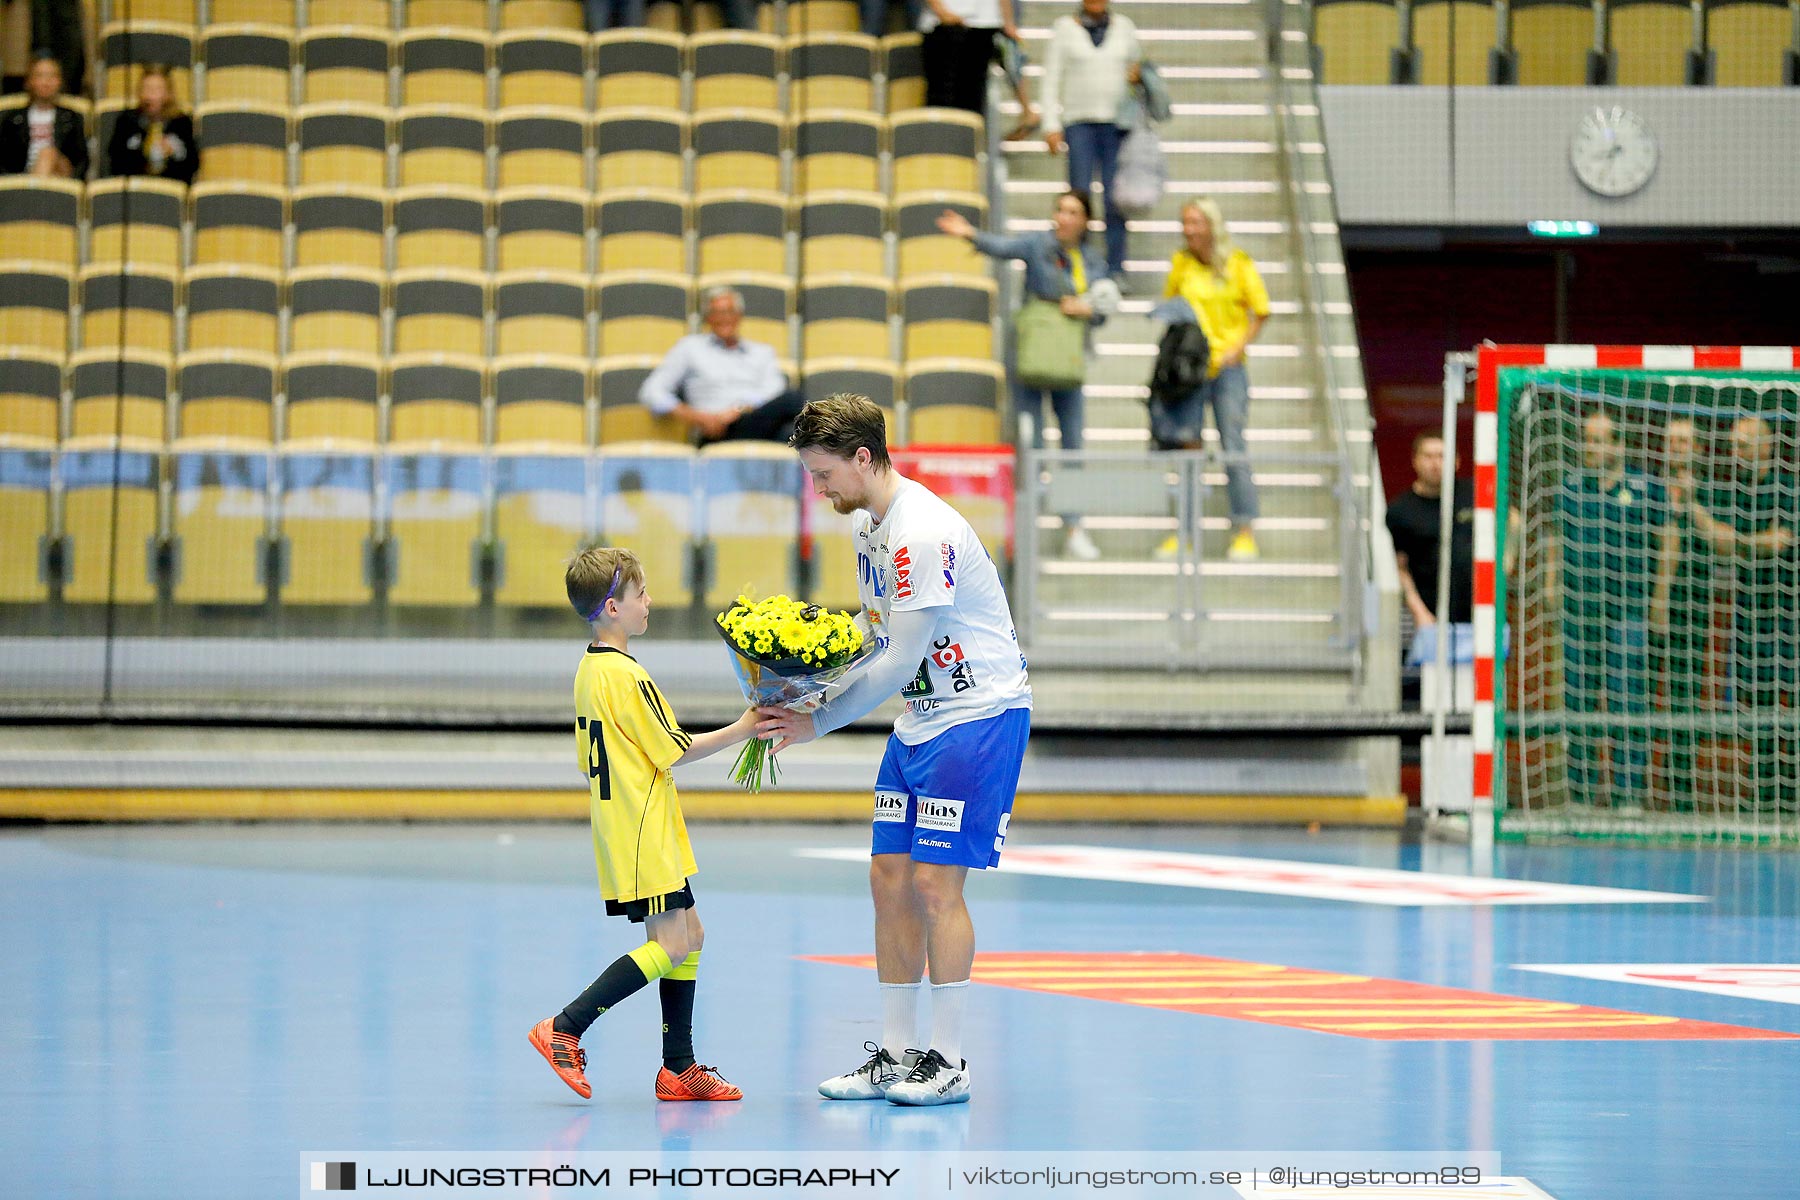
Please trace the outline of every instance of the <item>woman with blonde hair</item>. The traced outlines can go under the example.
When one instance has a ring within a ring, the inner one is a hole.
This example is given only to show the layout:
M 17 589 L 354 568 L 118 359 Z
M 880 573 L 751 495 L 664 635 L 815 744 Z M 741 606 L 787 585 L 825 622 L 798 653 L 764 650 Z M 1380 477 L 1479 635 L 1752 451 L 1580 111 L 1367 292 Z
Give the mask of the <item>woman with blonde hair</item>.
M 199 168 L 200 156 L 191 117 L 180 109 L 168 68 L 158 63 L 145 66 L 138 87 L 138 107 L 120 112 L 106 151 L 108 176 L 151 175 L 190 184 Z
M 1170 406 L 1161 428 L 1152 428 L 1153 440 L 1162 449 L 1200 449 L 1204 411 L 1210 402 L 1224 452 L 1233 532 L 1227 556 L 1233 560 L 1255 559 L 1259 553 L 1251 525 L 1259 514 L 1258 498 L 1245 450 L 1249 392 L 1245 360 L 1247 347 L 1258 335 L 1270 311 L 1267 290 L 1249 255 L 1235 246 L 1219 206 L 1211 199 L 1194 199 L 1182 208 L 1183 247 L 1174 254 L 1164 290 L 1165 301 L 1155 315 L 1196 321 L 1205 333 L 1211 350 L 1205 381 L 1185 398 Z M 1178 550 L 1178 539 L 1172 536 L 1158 548 L 1158 557 L 1171 558 Z M 1178 300 L 1192 313 L 1188 317 Z

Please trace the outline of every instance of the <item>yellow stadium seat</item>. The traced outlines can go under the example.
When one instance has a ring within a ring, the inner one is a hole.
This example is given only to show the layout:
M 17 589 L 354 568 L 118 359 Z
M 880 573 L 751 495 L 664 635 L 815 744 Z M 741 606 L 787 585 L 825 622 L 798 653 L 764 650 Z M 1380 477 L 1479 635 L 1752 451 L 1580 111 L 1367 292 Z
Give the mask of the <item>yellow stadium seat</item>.
M 288 297 L 290 314 L 287 349 L 291 353 L 335 351 L 376 356 L 382 352 L 382 315 L 385 281 L 383 272 L 342 266 L 320 266 L 295 270 L 288 275 Z
M 690 127 L 694 153 L 694 187 L 697 192 L 728 189 L 782 191 L 781 158 L 786 122 L 782 114 L 774 110 L 720 109 L 697 116 Z
M 390 404 L 388 441 L 423 442 L 438 441 L 480 444 L 484 443 L 483 398 L 487 360 L 469 355 L 437 354 L 412 354 L 393 357 L 389 363 Z
M 1399 43 L 1398 10 L 1393 0 L 1321 0 L 1314 8 L 1314 39 L 1320 55 L 1322 71 L 1320 83 L 1378 85 L 1391 83 L 1393 71 L 1393 54 Z
M 323 185 L 298 189 L 293 193 L 292 212 L 295 231 L 293 258 L 295 268 L 342 267 L 368 271 L 384 270 L 386 234 L 389 219 L 388 194 L 382 189 Z
M 308 440 L 328 437 L 374 443 L 379 435 L 378 418 L 381 389 L 381 362 L 373 356 L 330 351 L 289 355 L 282 364 L 282 390 L 284 397 L 285 439 Z
M 777 108 L 779 97 L 777 79 L 782 67 L 783 42 L 778 38 L 750 31 L 726 30 L 693 36 L 689 41 L 693 80 L 692 111 L 698 114 L 717 109 Z
M 619 272 L 600 276 L 596 281 L 595 306 L 600 318 L 598 353 L 603 356 L 648 354 L 662 356 L 688 331 L 694 307 L 690 277 L 666 272 Z
M 944 445 L 990 445 L 1002 442 L 1001 399 L 1005 371 L 990 359 L 923 359 L 909 363 L 905 369 L 905 422 L 908 442 L 915 444 Z
M 404 11 L 405 24 L 410 28 L 446 27 L 466 31 L 486 31 L 489 26 L 489 0 L 406 0 Z
M 188 187 L 178 182 L 146 176 L 130 176 L 97 180 L 88 186 L 90 233 L 88 260 L 89 264 L 115 264 L 129 259 L 132 264 L 176 268 L 182 263 L 181 232 Z
M 899 443 L 897 410 L 900 385 L 899 369 L 885 356 L 878 359 L 826 358 L 809 360 L 802 390 L 807 400 L 814 400 L 835 394 L 848 392 L 866 397 L 883 410 L 890 446 Z
M 579 31 L 584 28 L 584 16 L 580 0 L 502 0 L 500 27 L 505 30 L 554 30 Z
M 891 114 L 924 106 L 926 92 L 922 60 L 921 35 L 915 32 L 887 34 L 881 40 L 887 82 L 886 111 Z
M 1494 6 L 1486 0 L 1431 0 L 1413 7 L 1415 67 L 1415 82 L 1427 85 L 1481 86 L 1489 82 L 1490 57 L 1497 44 Z M 1455 59 L 1454 79 L 1451 73 L 1452 47 Z
M 583 190 L 521 187 L 502 190 L 495 195 L 494 216 L 497 233 L 496 251 L 498 270 L 588 269 L 587 235 L 589 199 Z
M 488 185 L 487 147 L 490 139 L 489 120 L 486 111 L 442 102 L 400 109 L 395 125 L 399 150 L 397 178 L 402 187 L 426 186 L 483 189 Z
M 603 446 L 599 462 L 599 537 L 611 545 L 658 547 L 660 552 L 643 556 L 647 588 L 653 602 L 664 607 L 686 608 L 695 599 L 690 556 L 695 540 L 695 452 L 688 447 L 656 442 L 636 442 Z
M 885 235 L 887 224 L 887 202 L 877 193 L 819 192 L 809 194 L 797 204 L 799 275 L 852 273 L 888 275 Z
M 382 457 L 381 467 L 387 498 L 387 599 L 391 605 L 436 608 L 451 607 L 466 608 L 479 604 L 481 588 L 479 565 L 484 545 L 484 514 L 487 506 L 484 460 L 479 444 L 436 441 L 430 444 L 391 443 Z
M 392 38 L 385 28 L 362 25 L 341 26 L 324 23 L 313 17 L 298 38 L 296 52 L 302 71 L 301 97 L 305 104 L 353 104 L 386 107 L 390 102 L 390 70 L 393 54 Z
M 82 344 L 88 348 L 119 347 L 162 353 L 172 350 L 177 277 L 173 268 L 147 265 L 100 264 L 84 268 L 80 276 L 80 291 L 83 308 Z
M 101 348 L 81 351 L 71 356 L 68 368 L 71 397 L 70 433 L 77 437 L 123 435 L 129 438 L 163 442 L 168 424 L 167 412 L 172 380 L 172 359 L 166 354 Z
M 584 447 L 590 444 L 588 408 L 588 360 L 583 358 L 528 354 L 495 358 L 492 365 L 495 412 L 493 441 L 497 444 L 518 442 L 551 443 L 563 446 Z
M 374 444 L 350 440 L 298 440 L 282 444 L 279 455 L 280 602 L 289 606 L 357 606 L 369 603 L 373 596 L 372 577 L 375 523 Z
M 985 126 L 974 114 L 940 107 L 906 111 L 888 119 L 893 168 L 892 189 L 895 196 L 916 191 L 943 190 L 977 192 L 984 189 L 978 157 L 985 138 Z
M 268 24 L 214 24 L 201 30 L 201 58 L 205 65 L 203 100 L 216 103 L 246 102 L 259 105 L 286 106 L 292 102 L 292 67 L 295 51 L 292 29 Z
M 495 603 L 506 607 L 560 609 L 567 605 L 564 579 L 567 562 L 584 546 L 590 531 L 590 504 L 588 496 L 589 453 L 582 447 L 556 443 L 523 442 L 496 447 L 493 458 L 493 511 L 496 558 Z
M 587 118 L 581 109 L 540 106 L 505 109 L 499 113 L 493 132 L 497 153 L 497 180 L 500 188 L 529 187 L 536 189 L 585 189 L 587 185 L 586 142 Z
M 884 128 L 881 118 L 869 112 L 811 108 L 796 115 L 793 128 L 795 193 L 805 195 L 820 191 L 876 191 L 880 186 L 880 151 Z
M 793 5 L 789 5 L 790 31 L 795 33 L 786 44 L 786 55 L 789 77 L 789 110 L 802 116 L 816 109 L 876 110 L 874 82 L 880 57 L 879 42 L 855 30 L 828 32 L 816 26 L 796 26 Z
M 485 354 L 485 328 L 489 292 L 487 275 L 471 271 L 418 269 L 396 271 L 390 280 L 393 315 L 392 349 L 395 354 L 429 353 L 452 354 Z
M 411 187 L 392 194 L 392 210 L 394 230 L 393 254 L 396 271 L 439 268 L 478 273 L 486 268 L 489 193 L 479 188 L 442 185 Z
M 273 445 L 248 438 L 179 438 L 169 449 L 171 599 L 183 605 L 262 605 L 268 597 L 269 490 Z
M 596 111 L 603 113 L 619 107 L 675 110 L 683 108 L 681 83 L 685 42 L 682 37 L 653 29 L 612 30 L 595 34 L 592 41 L 597 82 Z
M 787 31 L 793 35 L 826 34 L 854 34 L 861 30 L 861 16 L 858 4 L 853 0 L 789 0 L 787 7 Z
M 911 360 L 923 358 L 992 358 L 993 352 L 992 323 L 997 289 L 993 281 L 946 275 L 907 277 L 901 283 L 899 301 L 902 323 L 904 359 Z
M 0 437 L 40 438 L 54 440 L 60 437 L 64 364 L 64 355 L 60 348 L 49 350 L 26 347 L 13 347 L 0 352 Z
M 1608 24 L 1613 62 L 1613 83 L 1622 86 L 1681 86 L 1688 82 L 1690 52 L 1696 49 L 1694 42 L 1695 29 L 1690 5 L 1672 0 L 1612 0 L 1608 5 Z
M 707 571 L 704 603 L 715 612 L 726 608 L 739 594 L 760 598 L 797 591 L 798 542 L 804 475 L 797 459 L 787 447 L 765 442 L 736 441 L 707 446 L 698 455 L 698 470 L 703 498 L 702 523 L 705 538 Z
M 76 263 L 83 188 L 80 181 L 28 175 L 0 176 L 0 243 L 6 247 L 2 255 L 8 260 L 49 263 L 70 271 Z
M 37 604 L 49 599 L 52 475 L 56 448 L 54 436 L 35 436 L 9 431 L 0 423 L 0 528 L 6 535 L 0 538 L 0 604 Z M 0 405 L 5 405 L 5 397 L 0 394 Z
M 946 274 L 981 279 L 991 278 L 991 260 L 979 253 L 964 239 L 948 237 L 939 231 L 936 222 L 946 209 L 960 214 L 978 229 L 985 228 L 987 221 L 987 203 L 985 197 L 975 193 L 937 191 L 899 195 L 894 202 L 894 222 L 897 235 L 899 268 L 902 279 L 931 274 Z
M 388 181 L 389 109 L 365 104 L 309 104 L 298 110 L 295 121 L 299 147 L 299 182 L 304 186 L 336 184 L 367 188 L 384 188 Z
M 0 347 L 21 347 L 61 355 L 69 344 L 70 316 L 75 300 L 74 277 L 70 266 L 38 262 L 0 261 Z M 8 251 L 27 248 L 8 242 Z
M 265 267 L 212 266 L 191 268 L 182 281 L 186 311 L 185 332 L 186 349 L 193 351 L 243 351 L 274 355 L 279 349 L 281 283 L 278 273 Z
M 395 23 L 392 0 L 307 0 L 306 16 L 309 24 L 317 26 L 326 25 L 347 25 L 368 26 L 384 30 L 391 29 Z
M 147 605 L 157 600 L 160 530 L 159 503 L 162 456 L 161 441 L 103 436 L 72 438 L 64 443 L 58 458 L 63 552 L 62 600 L 74 604 Z
M 197 22 L 198 6 L 196 0 L 131 0 L 129 11 L 133 22 L 152 21 L 192 25 Z M 113 6 L 116 14 L 123 8 L 123 4 Z
M 147 19 L 134 13 L 134 20 L 111 20 L 100 28 L 98 51 L 104 67 L 104 96 L 111 98 L 135 97 L 143 66 L 150 64 L 161 64 L 168 68 L 171 86 L 176 97 L 185 102 L 193 97 L 192 78 L 194 22 Z
M 195 112 L 196 135 L 203 152 L 199 181 L 226 184 L 237 182 L 283 188 L 289 184 L 288 157 L 290 126 L 287 108 L 236 102 L 202 104 Z
M 558 31 L 543 27 L 511 27 L 514 31 L 500 34 L 494 41 L 498 81 L 498 103 L 501 108 L 525 106 L 551 106 L 586 110 L 587 106 L 585 71 L 588 40 L 580 32 Z M 503 6 L 503 15 L 517 6 L 517 0 Z
M 788 217 L 788 200 L 780 193 L 735 190 L 700 193 L 695 199 L 694 215 L 697 267 L 700 274 L 724 272 L 762 272 L 782 274 L 787 272 L 786 232 Z
M 194 234 L 190 262 L 191 266 L 241 265 L 279 271 L 285 266 L 286 189 L 263 185 L 198 183 L 189 190 L 189 209 Z
M 605 109 L 592 125 L 595 151 L 594 177 L 595 191 L 603 193 L 617 188 L 650 188 L 680 190 L 685 188 L 685 166 L 683 154 L 688 135 L 687 118 L 675 110 L 639 109 Z
M 657 356 L 621 355 L 600 360 L 595 366 L 594 389 L 598 406 L 597 439 L 602 447 L 647 441 L 687 445 L 691 440 L 686 427 L 673 416 L 655 416 L 638 398 L 645 379 L 660 362 Z
M 213 23 L 224 25 L 241 25 L 261 22 L 278 26 L 293 27 L 296 23 L 295 0 L 210 0 L 209 9 Z
M 1792 48 L 1789 4 L 1772 0 L 1732 0 L 1707 5 L 1707 40 L 1713 67 L 1713 82 L 1720 86 L 1777 87 L 1784 83 L 1784 50 Z
M 890 316 L 894 301 L 892 285 L 877 275 L 808 275 L 802 289 L 800 309 L 802 316 L 802 358 L 809 363 L 816 358 L 850 358 L 891 359 Z
M 1514 0 L 1511 13 L 1512 19 L 1513 51 L 1516 57 L 1516 83 L 1523 85 L 1554 86 L 1581 86 L 1587 82 L 1589 57 L 1594 43 L 1594 15 L 1590 3 L 1567 0 Z
M 688 220 L 688 200 L 682 193 L 666 189 L 638 189 L 604 192 L 595 201 L 595 224 L 598 234 L 598 267 L 601 272 L 643 270 L 686 272 L 686 235 Z
M 500 355 L 545 354 L 579 357 L 588 357 L 588 276 L 572 271 L 505 272 L 494 278 L 495 352 Z
M 272 355 L 229 352 L 191 352 L 178 359 L 178 383 L 180 394 L 176 425 L 178 436 L 248 438 L 263 442 L 273 441 L 275 430 L 274 410 L 276 362 Z

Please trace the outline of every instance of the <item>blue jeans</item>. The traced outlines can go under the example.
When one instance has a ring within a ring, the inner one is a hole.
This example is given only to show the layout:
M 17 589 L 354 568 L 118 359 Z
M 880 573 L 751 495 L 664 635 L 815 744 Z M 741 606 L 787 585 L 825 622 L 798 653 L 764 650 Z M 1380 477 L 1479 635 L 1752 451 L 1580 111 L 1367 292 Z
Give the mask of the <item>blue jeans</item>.
M 1043 399 L 1048 396 L 1058 424 L 1062 450 L 1080 450 L 1084 446 L 1084 391 L 1082 387 L 1044 390 L 1026 387 L 1015 380 L 1013 384 L 1014 415 L 1029 413 L 1033 419 L 1033 447 L 1040 450 L 1045 447 L 1045 417 Z M 1065 530 L 1072 529 L 1080 523 L 1080 513 L 1063 513 L 1062 518 Z
M 878 38 L 886 34 L 890 10 L 896 2 L 904 5 L 907 31 L 916 29 L 924 0 L 859 0 L 859 6 L 863 33 Z
M 1210 402 L 1226 462 L 1227 488 L 1232 519 L 1235 525 L 1246 525 L 1260 514 L 1257 492 L 1248 460 L 1245 435 L 1249 403 L 1249 387 L 1245 368 L 1241 362 L 1225 368 L 1158 419 L 1153 417 L 1153 437 L 1161 448 L 1197 448 L 1201 445 L 1205 410 Z
M 1127 234 L 1126 218 L 1114 200 L 1114 181 L 1119 153 L 1126 131 L 1109 122 L 1069 124 L 1064 130 L 1069 162 L 1070 189 L 1091 195 L 1094 178 L 1097 171 L 1104 194 L 1105 244 L 1109 275 L 1116 279 L 1123 279 Z
M 644 26 L 648 0 L 586 0 L 585 5 L 588 32 L 599 32 L 612 28 L 634 28 Z

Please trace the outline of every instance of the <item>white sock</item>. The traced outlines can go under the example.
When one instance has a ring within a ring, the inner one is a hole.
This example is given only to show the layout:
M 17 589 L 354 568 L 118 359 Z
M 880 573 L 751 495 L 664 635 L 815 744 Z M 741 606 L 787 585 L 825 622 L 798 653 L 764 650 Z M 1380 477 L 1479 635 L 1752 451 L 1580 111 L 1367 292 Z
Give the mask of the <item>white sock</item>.
M 880 985 L 884 1009 L 884 1029 L 881 1046 L 897 1062 L 902 1061 L 905 1051 L 913 1046 L 921 984 L 917 982 L 904 984 L 882 982 Z
M 960 1049 L 963 1007 L 969 981 L 962 981 L 932 985 L 933 1031 L 929 1046 L 938 1052 L 953 1069 L 960 1067 L 962 1060 Z

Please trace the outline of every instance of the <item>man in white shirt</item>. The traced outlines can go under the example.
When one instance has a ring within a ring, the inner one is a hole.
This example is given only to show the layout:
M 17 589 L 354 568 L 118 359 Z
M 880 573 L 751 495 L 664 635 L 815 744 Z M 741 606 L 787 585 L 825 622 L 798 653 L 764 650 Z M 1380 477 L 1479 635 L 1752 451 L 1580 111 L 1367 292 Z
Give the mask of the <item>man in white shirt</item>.
M 1103 189 L 1108 273 L 1123 289 L 1127 234 L 1127 220 L 1114 199 L 1114 181 L 1120 149 L 1127 131 L 1116 120 L 1129 88 L 1139 82 L 1142 51 L 1135 26 L 1128 16 L 1110 13 L 1109 0 L 1083 0 L 1077 14 L 1058 17 L 1052 24 L 1044 62 L 1044 82 L 1040 102 L 1047 147 L 1053 152 L 1068 151 L 1070 189 L 1090 195 L 1096 173 Z
M 805 398 L 789 386 L 773 347 L 738 336 L 744 309 L 741 293 L 729 288 L 714 288 L 705 295 L 704 319 L 709 332 L 682 337 L 640 386 L 639 400 L 658 415 L 672 415 L 691 428 L 702 443 L 729 440 L 787 440 Z
M 820 1094 L 838 1100 L 881 1099 L 904 1105 L 945 1105 L 969 1099 L 969 1069 L 961 1047 L 962 1012 L 974 954 L 974 929 L 962 894 L 967 872 L 998 865 L 1029 732 L 1031 690 L 1007 600 L 996 569 L 968 522 L 934 493 L 894 471 L 887 451 L 883 413 L 867 398 L 842 393 L 810 403 L 799 413 L 792 441 L 818 492 L 842 514 L 853 514 L 865 632 L 876 637 L 883 651 L 840 693 L 810 715 L 776 707 L 759 709 L 758 734 L 775 740 L 774 753 L 852 723 L 898 692 L 907 702 L 887 746 L 875 785 L 870 881 L 876 916 L 876 956 L 884 1009 L 883 1039 L 860 1068 L 820 1083 Z M 922 975 L 930 969 L 933 1023 L 928 1039 L 914 1037 Z

